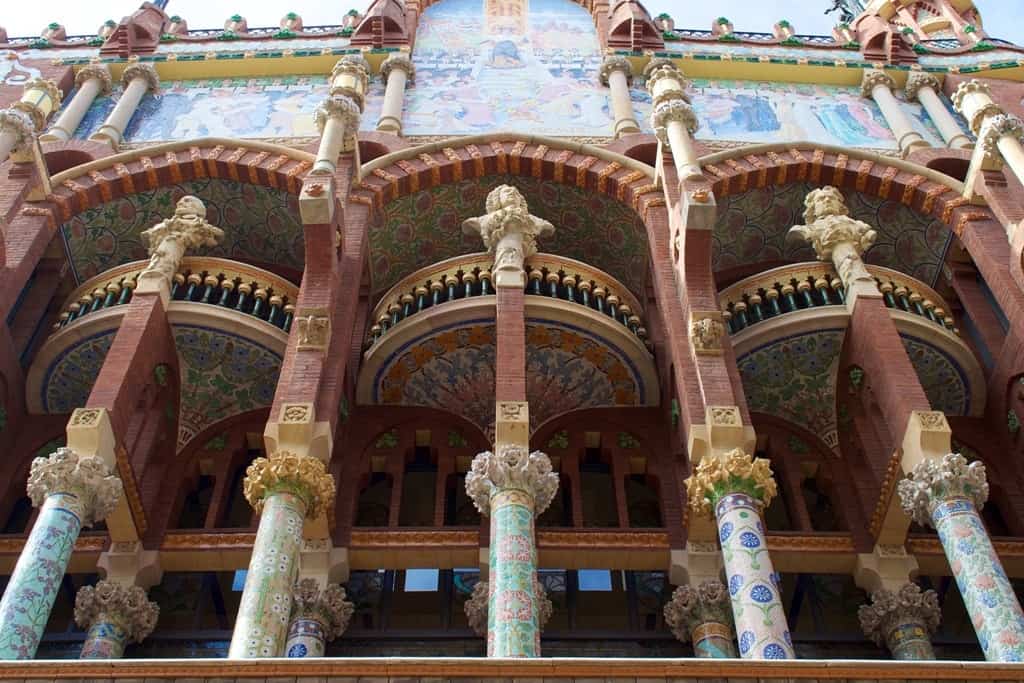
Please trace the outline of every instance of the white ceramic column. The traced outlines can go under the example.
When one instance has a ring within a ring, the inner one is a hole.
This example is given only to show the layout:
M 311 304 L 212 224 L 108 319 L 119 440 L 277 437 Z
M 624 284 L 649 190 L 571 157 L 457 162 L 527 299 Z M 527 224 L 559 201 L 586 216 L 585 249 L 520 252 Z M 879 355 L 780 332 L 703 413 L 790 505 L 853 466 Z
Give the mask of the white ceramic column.
M 941 100 L 938 94 L 941 88 L 937 78 L 932 74 L 918 71 L 912 72 L 908 78 L 905 90 L 906 99 L 911 102 L 916 100 L 921 103 L 942 136 L 948 147 L 955 149 L 964 149 L 973 147 L 973 142 L 962 130 L 956 119 L 949 111 Z
M 618 56 L 609 56 L 603 63 L 599 74 L 601 82 L 610 89 L 611 106 L 614 118 L 613 131 L 616 138 L 624 135 L 640 133 L 641 130 L 634 114 L 629 87 L 632 80 L 632 68 L 628 59 Z
M 1019 179 L 1024 180 L 1024 148 L 1021 143 L 1024 138 L 1024 123 L 1016 116 L 1008 115 L 992 100 L 989 87 L 976 79 L 960 84 L 953 96 L 954 107 L 967 119 L 972 130 L 978 137 L 979 152 L 986 160 L 997 161 L 999 156 Z
M 311 174 L 316 175 L 331 175 L 335 172 L 337 159 L 341 152 L 352 148 L 358 128 L 361 110 L 355 101 L 344 95 L 333 95 L 324 100 L 318 107 L 315 113 L 315 121 L 321 133 L 320 144 Z
M 984 83 L 975 79 L 970 81 L 962 83 L 953 94 L 951 98 L 956 111 L 965 117 L 972 132 L 976 135 L 980 135 L 982 126 L 986 119 L 1005 112 L 992 100 L 989 87 Z
M 0 110 L 0 163 L 4 162 L 13 151 L 23 148 L 32 140 L 35 130 L 32 120 L 28 115 L 21 111 L 11 108 Z
M 932 146 L 912 126 L 908 117 L 893 94 L 892 90 L 895 84 L 892 78 L 877 68 L 864 71 L 862 83 L 862 96 L 873 99 L 877 104 L 896 138 L 898 146 L 904 157 L 915 148 Z
M 382 63 L 381 73 L 386 85 L 381 115 L 375 128 L 379 131 L 401 135 L 402 131 L 402 119 L 405 87 L 408 83 L 414 80 L 415 72 L 412 60 L 405 53 L 394 53 Z
M 65 141 L 71 139 L 92 104 L 98 96 L 110 94 L 112 81 L 109 69 L 105 64 L 89 64 L 83 68 L 76 74 L 75 83 L 77 89 L 74 96 L 67 106 L 60 114 L 57 120 L 40 139 L 44 141 Z
M 121 80 L 123 91 L 117 103 L 101 127 L 90 139 L 106 143 L 116 150 L 123 141 L 124 133 L 142 98 L 149 91 L 156 91 L 159 86 L 159 78 L 155 69 L 152 65 L 135 63 L 125 69 Z
M 685 90 L 687 83 L 684 75 L 670 59 L 653 59 L 644 70 L 648 90 L 652 96 L 653 108 L 651 122 L 655 132 L 661 143 L 668 146 L 672 154 L 676 168 L 682 178 L 694 180 L 702 177 L 692 137 L 699 127 L 699 123 Z

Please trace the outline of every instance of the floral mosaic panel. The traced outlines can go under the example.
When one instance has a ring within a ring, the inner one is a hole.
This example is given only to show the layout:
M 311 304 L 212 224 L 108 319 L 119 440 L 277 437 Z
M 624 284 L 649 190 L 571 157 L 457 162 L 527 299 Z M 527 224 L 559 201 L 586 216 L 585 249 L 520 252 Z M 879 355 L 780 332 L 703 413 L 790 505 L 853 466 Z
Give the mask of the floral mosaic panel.
M 206 178 L 139 193 L 100 205 L 75 216 L 60 228 L 77 284 L 119 264 L 148 258 L 139 233 L 174 213 L 176 201 L 186 194 L 198 196 L 206 204 L 209 221 L 225 230 L 225 239 L 221 245 L 203 250 L 204 255 L 240 259 L 260 265 L 278 265 L 301 270 L 304 263 L 303 231 L 295 196 L 268 187 L 210 178 Z
M 271 405 L 282 360 L 281 355 L 257 343 L 231 333 L 198 326 L 174 325 L 173 332 L 179 359 L 181 386 L 181 405 L 179 421 L 178 446 L 179 451 L 197 434 L 217 422 L 241 413 Z
M 540 251 L 577 259 L 607 272 L 636 293 L 642 292 L 646 277 L 648 250 L 645 229 L 641 220 L 629 207 L 603 195 L 583 192 L 577 188 L 531 178 L 502 175 L 431 188 L 399 199 L 385 206 L 382 224 L 370 230 L 372 290 L 378 295 L 415 270 L 450 257 L 484 250 L 480 237 L 462 234 L 462 220 L 484 213 L 486 194 L 501 184 L 513 184 L 522 192 L 532 213 L 551 222 L 555 227 L 555 235 L 539 240 Z
M 718 216 L 714 231 L 712 260 L 715 272 L 759 262 L 795 262 L 817 260 L 809 245 L 801 241 L 787 241 L 786 234 L 792 226 L 803 224 L 804 197 L 816 186 L 803 182 L 752 190 L 720 199 Z M 852 216 L 873 226 L 879 232 L 876 242 L 866 254 L 866 262 L 901 271 L 931 285 L 935 284 L 952 234 L 941 221 L 917 213 L 898 202 L 885 200 L 848 190 L 843 190 Z
M 917 373 L 919 381 L 933 410 L 941 411 L 949 415 L 967 415 L 970 409 L 970 389 L 964 371 L 950 355 L 925 341 L 909 335 L 900 334 L 907 353 Z
M 99 333 L 67 348 L 53 360 L 46 372 L 42 383 L 41 398 L 44 413 L 65 414 L 85 405 L 94 384 L 118 330 L 110 329 Z
M 737 362 L 750 410 L 782 418 L 819 435 L 830 448 L 837 448 L 838 442 L 835 386 L 841 349 L 845 333 L 844 329 L 827 329 L 780 339 L 753 350 L 738 358 Z

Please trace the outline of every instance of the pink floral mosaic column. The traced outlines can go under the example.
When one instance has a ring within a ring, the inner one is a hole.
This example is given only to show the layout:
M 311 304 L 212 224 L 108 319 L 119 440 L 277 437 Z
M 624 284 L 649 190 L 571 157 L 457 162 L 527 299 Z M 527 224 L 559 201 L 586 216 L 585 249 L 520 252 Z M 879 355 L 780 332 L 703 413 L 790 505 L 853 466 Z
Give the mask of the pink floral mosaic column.
M 77 594 L 74 613 L 76 624 L 89 630 L 80 655 L 80 659 L 115 659 L 123 656 L 126 645 L 130 642 L 141 642 L 152 632 L 156 624 L 159 612 L 158 606 L 149 600 L 144 589 L 137 586 L 127 586 L 103 579 L 95 585 L 81 588 Z
M 909 478 L 900 482 L 898 490 L 903 510 L 921 525 L 931 524 L 936 529 L 985 656 L 988 661 L 1014 662 L 1024 661 L 1024 614 L 977 510 L 987 501 L 989 491 L 984 466 L 981 462 L 968 463 L 962 455 L 951 453 L 940 459 L 924 460 L 915 467 Z
M 537 555 L 534 524 L 536 515 L 543 512 L 554 497 L 558 484 L 558 475 L 553 472 L 548 457 L 542 452 L 528 453 L 526 448 L 516 445 L 500 445 L 496 453 L 486 452 L 477 455 L 466 478 L 466 490 L 480 512 L 491 516 L 489 601 L 488 608 L 487 651 L 489 657 L 537 657 L 540 653 L 540 598 L 537 594 L 536 581 Z
M 27 491 L 34 505 L 42 507 L 0 602 L 0 660 L 31 659 L 35 654 L 55 600 L 80 530 L 109 515 L 114 509 L 122 493 L 121 482 L 99 458 L 81 456 L 67 448 L 60 448 L 50 456 L 36 458 L 31 465 Z
M 751 659 L 789 659 L 795 656 L 775 573 L 767 547 L 761 511 L 776 494 L 776 486 L 767 460 L 750 456 L 738 448 L 720 457 L 711 455 L 700 462 L 694 474 L 687 481 L 689 504 L 695 514 L 708 515 L 713 508 L 717 519 L 728 589 L 731 599 L 740 656 Z
M 297 562 L 302 540 L 303 524 L 307 516 L 315 517 L 323 507 L 333 505 L 335 487 L 333 479 L 325 470 L 324 464 L 317 459 L 280 451 L 269 458 L 258 458 L 248 467 L 244 484 L 245 497 L 261 516 L 228 655 L 232 659 L 278 657 L 283 654 L 290 620 L 293 590 L 298 569 Z

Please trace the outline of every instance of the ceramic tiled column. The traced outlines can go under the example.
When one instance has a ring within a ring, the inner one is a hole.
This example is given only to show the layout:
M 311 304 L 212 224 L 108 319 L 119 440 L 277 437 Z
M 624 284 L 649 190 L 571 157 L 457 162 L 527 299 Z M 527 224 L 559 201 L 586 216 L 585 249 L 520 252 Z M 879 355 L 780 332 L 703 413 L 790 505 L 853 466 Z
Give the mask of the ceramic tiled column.
M 261 516 L 228 655 L 232 659 L 278 657 L 283 651 L 290 621 L 292 594 L 295 584 L 304 523 L 307 518 L 315 518 L 321 510 L 333 506 L 335 483 L 320 460 L 283 451 L 266 458 L 258 458 L 248 467 L 244 484 L 244 495 Z
M 159 87 L 159 77 L 154 67 L 149 64 L 134 63 L 125 69 L 121 79 L 123 90 L 116 104 L 100 128 L 90 139 L 106 143 L 116 150 L 123 141 L 126 128 L 145 94 L 149 91 L 156 91 Z
M 783 659 L 795 657 L 777 580 L 766 542 L 762 511 L 777 493 L 768 460 L 750 456 L 739 448 L 721 455 L 710 455 L 701 460 L 692 476 L 687 480 L 688 498 L 691 510 L 696 515 L 709 515 L 713 510 L 717 523 L 741 657 L 751 659 Z
M 376 125 L 376 130 L 401 135 L 404 94 L 407 84 L 414 80 L 415 70 L 412 61 L 408 55 L 403 53 L 393 53 L 381 64 L 381 74 L 386 83 L 381 115 Z
M 981 462 L 968 463 L 962 455 L 950 453 L 939 459 L 926 459 L 917 464 L 909 478 L 900 482 L 898 492 L 903 510 L 921 525 L 932 525 L 936 530 L 986 658 L 990 661 L 1015 662 L 1024 660 L 1024 614 L 980 517 L 978 510 L 988 499 L 988 487 L 984 466 Z
M 98 96 L 109 94 L 112 86 L 112 80 L 108 66 L 104 64 L 89 64 L 78 71 L 75 78 L 76 90 L 73 97 L 47 132 L 40 139 L 48 141 L 65 141 L 72 138 L 88 110 Z
M 122 493 L 121 482 L 98 457 L 81 457 L 71 449 L 61 448 L 50 456 L 36 458 L 31 465 L 27 491 L 34 505 L 42 507 L 0 602 L 0 659 L 29 659 L 34 656 L 81 529 L 107 517 L 115 508 Z
M 611 56 L 606 58 L 602 65 L 599 75 L 602 84 L 609 87 L 610 91 L 611 107 L 614 118 L 613 131 L 616 138 L 628 134 L 633 134 L 641 132 L 634 112 L 629 88 L 632 80 L 632 66 L 627 58 L 619 56 Z
M 486 637 L 488 632 L 490 589 L 490 583 L 486 581 L 478 581 L 474 587 L 470 598 L 465 602 L 463 607 L 470 627 L 478 636 Z M 553 613 L 553 605 L 551 601 L 536 575 L 534 581 L 534 593 L 536 602 L 538 628 L 541 632 Z
M 540 653 L 540 611 L 535 582 L 537 555 L 535 536 L 535 518 L 547 508 L 557 491 L 558 475 L 552 471 L 550 460 L 543 452 L 529 452 L 523 446 L 499 444 L 495 453 L 487 452 L 477 455 L 466 478 L 466 490 L 479 511 L 491 517 L 489 572 L 490 578 L 488 617 L 487 651 L 488 657 L 537 657 Z
M 329 584 L 322 589 L 316 579 L 308 578 L 298 582 L 294 588 L 290 622 L 285 647 L 285 655 L 289 658 L 320 657 L 324 656 L 326 644 L 340 636 L 347 627 L 354 610 L 354 605 L 346 599 L 345 590 L 336 584 Z
M 916 101 L 920 102 L 939 131 L 948 147 L 955 149 L 961 149 L 971 147 L 973 143 L 968 135 L 963 132 L 960 126 L 940 98 L 941 87 L 936 77 L 930 73 L 919 71 L 913 71 L 908 77 L 904 92 L 908 101 Z
M 156 604 L 148 600 L 144 589 L 137 586 L 129 586 L 101 579 L 95 586 L 87 586 L 80 589 L 76 598 L 74 614 L 77 625 L 89 630 L 80 655 L 81 659 L 117 659 L 123 656 L 126 645 L 130 642 L 141 642 L 154 630 L 160 610 Z
M 875 101 L 895 136 L 899 149 L 904 156 L 914 149 L 921 147 L 930 147 L 929 143 L 915 130 L 892 91 L 895 86 L 893 79 L 882 70 L 870 69 L 864 72 L 862 82 L 862 95 Z
M 896 660 L 935 660 L 930 638 L 939 625 L 941 614 L 936 593 L 932 590 L 922 591 L 916 584 L 906 583 L 897 591 L 882 589 L 874 591 L 871 605 L 862 605 L 859 610 L 859 617 L 863 632 L 877 644 L 887 646 Z
M 686 585 L 678 587 L 673 594 L 671 601 L 664 606 L 665 620 L 681 643 L 692 641 L 694 652 L 698 658 L 736 658 L 737 654 L 733 638 L 733 624 L 730 596 L 725 586 L 718 580 L 703 581 L 697 588 Z

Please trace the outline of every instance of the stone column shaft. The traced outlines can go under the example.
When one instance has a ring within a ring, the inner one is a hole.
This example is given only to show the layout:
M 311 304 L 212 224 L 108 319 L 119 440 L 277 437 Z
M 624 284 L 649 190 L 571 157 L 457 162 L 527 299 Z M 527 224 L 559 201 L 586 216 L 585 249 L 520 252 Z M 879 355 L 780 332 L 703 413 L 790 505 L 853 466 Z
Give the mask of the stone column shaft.
M 613 127 L 613 133 L 616 138 L 629 134 L 635 134 L 641 132 L 633 108 L 630 91 L 630 81 L 632 77 L 632 68 L 629 60 L 623 57 L 613 56 L 607 58 L 603 64 L 600 73 L 601 82 L 610 88 L 610 102 L 614 120 Z
M 325 100 L 316 111 L 315 120 L 321 132 L 321 138 L 311 175 L 332 175 L 336 172 L 338 156 L 350 145 L 349 140 L 354 138 L 358 129 L 360 109 L 355 101 L 344 95 L 334 95 Z
M 869 97 L 877 103 L 884 117 L 892 130 L 901 153 L 905 156 L 913 149 L 917 147 L 930 147 L 929 143 L 915 130 L 906 114 L 893 94 L 892 90 L 894 83 L 890 77 L 883 72 L 878 70 L 865 71 L 862 89 L 862 93 L 865 97 Z
M 407 55 L 400 53 L 396 53 L 386 59 L 382 65 L 381 71 L 386 83 L 381 114 L 376 127 L 379 131 L 401 135 L 402 129 L 402 120 L 405 90 L 408 83 L 414 76 L 414 69 L 411 61 Z
M 955 149 L 969 148 L 973 146 L 973 142 L 961 129 L 957 121 L 945 106 L 938 94 L 940 87 L 937 79 L 931 74 L 920 72 L 912 72 L 908 78 L 905 93 L 908 101 L 916 100 L 920 102 L 939 131 L 948 147 Z
M 1022 146 L 1019 127 L 1016 133 L 1000 134 L 997 140 L 996 145 L 1006 164 L 1017 177 L 1024 183 L 1024 146 Z
M 671 152 L 676 168 L 683 179 L 695 180 L 703 178 L 695 149 L 693 145 L 692 134 L 697 130 L 698 122 L 692 107 L 684 98 L 669 99 L 657 105 L 652 114 L 652 124 L 659 139 Z
M 114 108 L 110 113 L 100 128 L 90 139 L 105 142 L 116 150 L 123 141 L 125 131 L 140 102 L 148 90 L 155 90 L 160 83 L 155 70 L 151 65 L 135 64 L 126 69 L 122 78 L 124 89 Z
M 95 64 L 86 67 L 77 74 L 76 81 L 78 88 L 74 96 L 67 106 L 60 114 L 57 120 L 40 139 L 46 141 L 65 141 L 72 138 L 88 110 L 98 96 L 109 92 L 111 87 L 111 79 L 107 65 Z
M 27 114 L 13 108 L 0 110 L 0 164 L 7 160 L 11 153 L 19 149 L 25 148 L 32 140 L 35 132 L 35 126 L 31 117 Z

